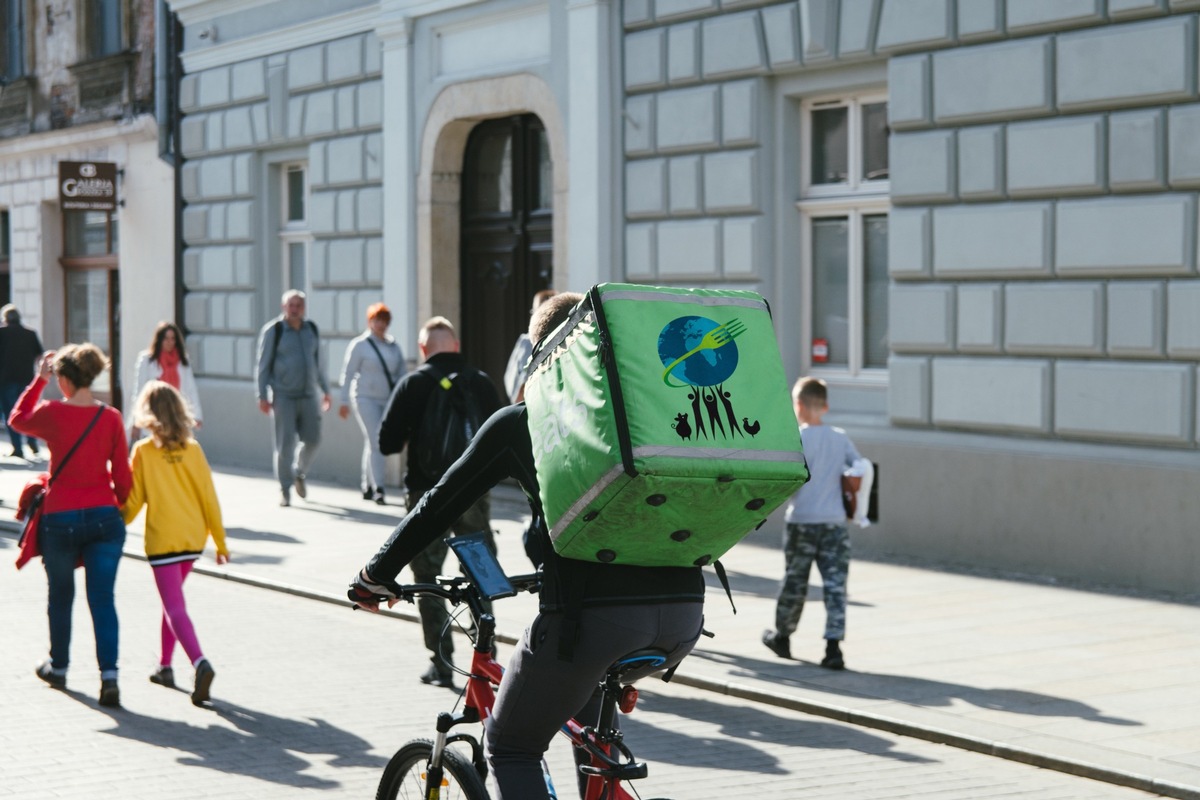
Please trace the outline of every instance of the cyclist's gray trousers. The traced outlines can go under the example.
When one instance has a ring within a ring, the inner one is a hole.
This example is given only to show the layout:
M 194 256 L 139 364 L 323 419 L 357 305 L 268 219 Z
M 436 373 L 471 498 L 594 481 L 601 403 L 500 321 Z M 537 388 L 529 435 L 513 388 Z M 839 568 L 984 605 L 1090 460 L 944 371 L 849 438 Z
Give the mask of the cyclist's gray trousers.
M 572 661 L 563 661 L 557 656 L 562 613 L 538 614 L 509 662 L 487 732 L 488 749 L 500 800 L 540 800 L 548 796 L 539 762 L 562 723 L 585 707 L 609 666 L 619 658 L 635 650 L 652 647 L 667 651 L 671 655 L 662 670 L 680 661 L 693 649 L 700 635 L 703 621 L 703 603 L 691 602 L 617 606 L 583 609 Z M 556 776 L 560 795 L 565 795 L 575 783 L 574 776 Z

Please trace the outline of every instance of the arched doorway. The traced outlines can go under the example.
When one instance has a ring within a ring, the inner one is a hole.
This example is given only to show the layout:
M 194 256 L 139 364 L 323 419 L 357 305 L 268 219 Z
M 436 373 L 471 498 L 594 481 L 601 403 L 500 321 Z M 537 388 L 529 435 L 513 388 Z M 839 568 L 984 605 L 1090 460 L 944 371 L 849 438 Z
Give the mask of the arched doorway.
M 530 301 L 534 293 L 553 286 L 553 170 L 545 127 L 536 115 L 524 114 L 485 121 L 472 128 L 463 157 L 461 213 L 461 337 L 463 350 L 469 362 L 491 375 L 503 397 L 502 379 L 509 354 L 519 334 L 528 329 Z

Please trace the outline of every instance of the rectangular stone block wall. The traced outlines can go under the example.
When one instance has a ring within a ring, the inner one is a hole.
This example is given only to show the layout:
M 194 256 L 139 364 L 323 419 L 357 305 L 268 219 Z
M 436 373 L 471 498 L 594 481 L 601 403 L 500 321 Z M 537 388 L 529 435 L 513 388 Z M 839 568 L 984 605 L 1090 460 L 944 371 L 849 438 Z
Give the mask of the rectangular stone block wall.
M 280 225 L 265 217 L 273 191 L 268 165 L 278 163 L 283 152 L 304 154 L 308 180 L 307 226 L 310 233 L 308 314 L 320 327 L 331 381 L 336 379 L 347 341 L 365 327 L 365 308 L 382 296 L 382 88 L 379 44 L 373 32 L 185 75 L 181 85 L 183 170 L 185 322 L 200 375 L 252 379 L 264 308 L 276 309 L 277 299 L 260 296 L 278 263 L 265 263 Z
M 1200 90 L 1197 80 L 1200 22 L 1194 6 L 1153 2 L 1047 3 L 1030 0 L 973 0 L 958 3 L 953 36 L 895 45 L 888 68 L 891 139 L 890 343 L 891 420 L 904 424 L 1191 448 L 1197 445 L 1196 361 L 1200 359 L 1200 278 L 1197 271 L 1197 193 L 1200 188 Z M 890 5 L 885 1 L 877 40 L 893 40 Z M 1138 414 L 1114 414 L 1116 407 L 1137 407 Z M 895 22 L 897 32 L 917 24 Z

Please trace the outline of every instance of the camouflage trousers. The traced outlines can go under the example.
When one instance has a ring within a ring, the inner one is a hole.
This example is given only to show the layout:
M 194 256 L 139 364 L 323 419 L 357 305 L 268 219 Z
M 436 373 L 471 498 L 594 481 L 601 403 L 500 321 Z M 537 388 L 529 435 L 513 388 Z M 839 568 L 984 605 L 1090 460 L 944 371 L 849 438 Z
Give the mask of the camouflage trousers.
M 797 628 L 806 600 L 811 566 L 815 560 L 823 582 L 823 596 L 826 613 L 825 639 L 841 640 L 845 639 L 845 621 L 847 601 L 847 583 L 850 554 L 850 544 L 847 526 L 843 524 L 791 524 L 787 525 L 784 537 L 786 569 L 777 603 L 775 629 L 780 637 L 789 637 Z
M 448 665 L 452 663 L 453 644 L 448 623 L 449 615 L 445 601 L 437 597 L 421 596 L 417 601 L 425 646 L 431 652 L 430 660 L 444 678 L 454 674 Z M 488 548 L 495 554 L 496 546 L 490 524 L 490 497 L 486 494 L 452 524 L 446 534 L 460 535 L 483 531 Z M 449 550 L 443 535 L 420 552 L 409 565 L 416 582 L 434 582 L 439 574 L 443 574 L 444 563 Z M 409 491 L 406 496 L 407 508 L 413 509 L 424 493 Z M 459 570 L 456 559 L 451 571 L 457 574 Z M 490 602 L 485 602 L 486 610 L 491 611 Z

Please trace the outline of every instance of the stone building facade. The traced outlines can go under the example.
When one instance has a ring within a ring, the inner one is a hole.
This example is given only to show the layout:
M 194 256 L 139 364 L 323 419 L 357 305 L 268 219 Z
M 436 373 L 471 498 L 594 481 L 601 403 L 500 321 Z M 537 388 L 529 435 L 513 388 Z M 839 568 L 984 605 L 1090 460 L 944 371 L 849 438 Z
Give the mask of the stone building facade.
M 114 359 L 115 372 L 100 377 L 95 387 L 104 398 L 122 403 L 122 376 L 131 381 L 137 352 L 144 348 L 157 321 L 175 316 L 173 167 L 160 156 L 160 127 L 156 119 L 156 27 L 161 6 L 153 0 L 53 0 L 41 3 L 7 0 L 0 4 L 0 179 L 0 302 L 14 302 L 21 311 L 24 323 L 40 332 L 44 345 L 53 348 L 67 341 L 93 340 Z M 64 210 L 60 204 L 59 165 L 61 161 L 116 164 L 119 207 L 113 212 Z
M 292 283 L 307 289 L 332 379 L 368 304 L 382 298 L 395 312 L 393 332 L 413 359 L 417 326 L 435 312 L 459 324 L 472 359 L 495 360 L 535 286 L 580 290 L 605 280 L 754 289 L 771 302 L 788 375 L 818 374 L 831 384 L 832 417 L 880 467 L 879 523 L 854 535 L 859 554 L 876 552 L 1177 592 L 1200 590 L 1197 361 L 1200 356 L 1200 280 L 1197 269 L 1200 0 L 391 0 L 326 2 L 174 0 L 184 33 L 182 89 L 183 307 L 206 398 L 227 412 L 204 436 L 217 459 L 266 466 L 271 432 L 250 401 L 256 334 Z M 357 471 L 358 430 L 330 416 L 316 474 L 346 480 Z
M 1198 411 L 1196 363 L 1200 353 L 1200 282 L 1197 278 L 1198 99 L 1196 2 L 1169 0 L 803 0 L 783 3 L 704 0 L 642 0 L 623 4 L 624 56 L 626 275 L 636 281 L 750 286 L 771 299 L 789 372 L 820 375 L 830 381 L 833 416 L 880 465 L 880 524 L 855 536 L 861 552 L 884 551 L 1046 575 L 1190 592 L 1200 588 Z M 883 173 L 871 172 L 872 106 L 887 106 L 889 154 Z

